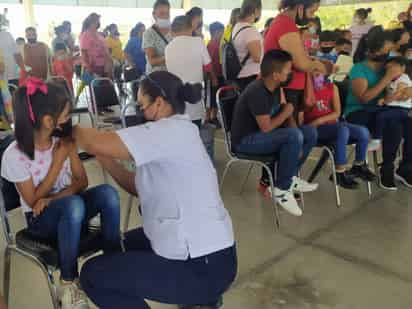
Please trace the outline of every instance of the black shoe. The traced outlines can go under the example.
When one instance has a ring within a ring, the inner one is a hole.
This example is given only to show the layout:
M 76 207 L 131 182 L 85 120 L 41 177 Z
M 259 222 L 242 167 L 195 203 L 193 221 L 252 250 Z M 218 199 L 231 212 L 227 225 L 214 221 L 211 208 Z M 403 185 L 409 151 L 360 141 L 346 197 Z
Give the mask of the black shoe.
M 412 188 L 412 173 L 410 172 L 403 172 L 402 170 L 398 170 L 395 174 L 395 178 L 398 182 L 399 181 L 407 187 L 410 188 Z
M 376 179 L 376 175 L 370 171 L 370 170 L 366 164 L 365 162 L 364 164 L 360 165 L 354 165 L 350 171 L 348 171 L 348 173 L 351 177 L 355 178 L 359 178 L 364 181 L 369 182 L 371 182 L 375 180 Z
M 381 175 L 379 184 L 382 189 L 393 191 L 397 191 L 397 187 L 395 183 L 394 173 L 393 170 L 385 170 L 382 168 L 380 172 Z
M 349 176 L 347 172 L 343 172 L 341 173 L 336 173 L 337 183 L 337 185 L 341 187 L 346 189 L 353 190 L 357 189 L 359 186 L 359 185 L 353 178 Z M 331 174 L 330 179 L 332 182 L 333 180 L 333 178 Z

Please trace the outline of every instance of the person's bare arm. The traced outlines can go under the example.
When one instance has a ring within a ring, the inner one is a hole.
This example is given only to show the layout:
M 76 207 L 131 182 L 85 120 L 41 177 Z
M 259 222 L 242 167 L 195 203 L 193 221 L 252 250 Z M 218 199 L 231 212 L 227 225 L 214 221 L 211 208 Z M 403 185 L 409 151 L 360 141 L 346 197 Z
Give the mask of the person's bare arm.
M 252 41 L 247 44 L 247 48 L 249 52 L 250 56 L 251 59 L 256 63 L 260 63 L 262 58 L 262 46 L 261 42 L 256 40 L 257 41 Z
M 19 67 L 21 71 L 25 72 L 25 66 L 23 58 L 21 54 L 20 53 L 16 53 L 15 55 L 14 53 L 14 57 L 15 61 Z
M 82 128 L 76 125 L 73 129 L 73 136 L 79 148 L 83 149 L 89 153 L 97 156 L 108 157 L 113 159 L 128 160 L 132 159 L 129 153 L 127 148 L 120 138 L 116 132 L 105 132 L 99 131 L 93 128 Z
M 73 195 L 77 194 L 85 190 L 88 186 L 88 179 L 87 174 L 83 165 L 78 155 L 77 150 L 74 146 L 69 156 L 71 168 L 72 176 L 72 182 L 70 186 L 58 193 L 50 196 L 51 199 L 56 199 Z
M 258 125 L 260 129 L 263 133 L 268 133 L 284 124 L 287 119 L 293 114 L 294 109 L 292 104 L 284 104 L 283 103 L 281 112 L 275 117 L 271 118 L 271 116 L 269 115 L 256 116 L 256 118 Z
M 137 194 L 135 182 L 135 178 L 136 174 L 128 170 L 121 164 L 113 159 L 105 157 L 99 156 L 98 155 L 97 159 L 104 169 L 109 173 L 119 186 L 123 188 L 127 192 L 137 197 Z
M 389 68 L 384 76 L 378 83 L 378 84 L 373 87 L 369 88 L 368 81 L 364 78 L 359 78 L 352 80 L 352 90 L 355 97 L 362 103 L 366 104 L 380 95 L 392 81 L 395 78 L 402 74 L 401 70 L 396 66 L 392 66 L 394 67 Z
M 318 127 L 333 121 L 337 121 L 339 118 L 341 114 L 341 104 L 340 100 L 339 91 L 336 85 L 334 85 L 333 107 L 333 112 L 329 114 L 319 118 L 310 123 L 311 126 Z
M 81 52 L 81 56 L 83 64 L 85 70 L 90 71 L 91 69 L 90 58 L 87 50 L 86 49 L 82 49 Z
M 280 46 L 282 50 L 289 52 L 292 56 L 293 60 L 293 64 L 295 68 L 303 72 L 309 72 L 318 71 L 326 75 L 326 68 L 324 64 L 317 60 L 313 60 L 308 56 L 306 51 L 305 51 L 303 43 L 299 33 L 294 32 L 292 33 L 288 33 L 282 36 L 279 41 Z
M 165 63 L 165 57 L 163 56 L 158 56 L 154 48 L 150 48 L 152 47 L 144 49 L 144 50 L 147 56 L 148 62 L 149 62 L 151 66 L 157 66 L 164 65 Z

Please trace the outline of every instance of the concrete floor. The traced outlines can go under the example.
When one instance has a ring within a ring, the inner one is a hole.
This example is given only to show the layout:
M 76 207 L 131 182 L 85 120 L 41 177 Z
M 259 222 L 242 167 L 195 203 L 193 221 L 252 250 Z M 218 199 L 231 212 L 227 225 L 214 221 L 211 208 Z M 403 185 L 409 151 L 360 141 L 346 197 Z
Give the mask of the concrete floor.
M 412 217 L 410 192 L 404 188 L 394 193 L 381 191 L 374 184 L 372 198 L 368 198 L 365 185 L 355 192 L 342 191 L 343 206 L 339 209 L 335 205 L 333 185 L 327 180 L 330 172 L 327 167 L 318 178 L 320 185 L 319 191 L 305 195 L 305 212 L 303 217 L 297 219 L 281 212 L 282 225 L 280 230 L 275 230 L 273 209 L 271 203 L 263 199 L 256 191 L 256 180 L 260 171 L 255 168 L 242 195 L 239 194 L 241 184 L 247 172 L 247 165 L 236 165 L 229 174 L 223 192 L 224 201 L 233 218 L 239 255 L 239 275 L 231 290 L 225 296 L 225 309 L 266 309 L 405 309 L 412 308 L 412 225 L 408 225 Z M 37 270 L 20 257 L 13 259 L 11 309 L 38 308 L 51 308 L 45 282 Z M 226 160 L 223 141 L 219 137 L 216 142 L 217 167 L 220 175 Z M 96 163 L 91 162 L 87 164 L 91 184 L 102 183 L 102 174 Z M 19 213 L 13 216 L 14 225 L 21 226 L 22 218 Z M 139 224 L 138 215 L 132 215 L 131 227 Z M 153 304 L 154 309 L 176 308 L 159 304 Z M 305 167 L 305 175 L 313 163 L 313 157 Z M 125 207 L 126 194 L 122 193 L 122 200 Z

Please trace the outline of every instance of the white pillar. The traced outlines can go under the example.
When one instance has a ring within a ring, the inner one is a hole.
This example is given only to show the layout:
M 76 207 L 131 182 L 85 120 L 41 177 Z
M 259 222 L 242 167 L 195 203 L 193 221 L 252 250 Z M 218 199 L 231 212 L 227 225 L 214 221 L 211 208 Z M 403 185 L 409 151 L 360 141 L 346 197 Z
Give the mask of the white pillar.
M 22 0 L 23 3 L 25 15 L 25 22 L 27 27 L 30 26 L 36 26 L 34 14 L 34 9 L 33 0 Z

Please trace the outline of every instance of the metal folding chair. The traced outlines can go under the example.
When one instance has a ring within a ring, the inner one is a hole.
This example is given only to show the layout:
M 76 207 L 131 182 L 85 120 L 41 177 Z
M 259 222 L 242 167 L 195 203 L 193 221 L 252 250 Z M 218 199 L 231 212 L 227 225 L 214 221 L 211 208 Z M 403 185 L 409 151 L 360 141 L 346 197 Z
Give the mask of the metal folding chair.
M 59 309 L 60 307 L 56 291 L 56 286 L 53 273 L 59 269 L 59 258 L 56 240 L 39 238 L 31 234 L 26 228 L 21 230 L 16 233 L 12 230 L 9 218 L 9 213 L 14 210 L 20 208 L 20 204 L 19 195 L 14 185 L 4 179 L 0 179 L 0 218 L 6 245 L 4 256 L 4 271 L 3 284 L 5 301 L 7 305 L 9 300 L 11 269 L 12 263 L 12 253 L 19 255 L 29 261 L 41 270 L 48 284 L 49 291 L 54 309 Z M 86 258 L 100 251 L 102 247 L 102 237 L 100 229 L 89 227 L 87 233 L 82 235 L 79 258 Z M 1 149 L 4 151 L 8 144 L 13 141 L 13 137 L 9 136 L 1 141 L 2 145 Z
M 99 129 L 116 126 L 121 126 L 121 121 L 120 117 L 116 116 L 101 116 L 100 113 L 104 108 L 108 108 L 117 106 L 121 107 L 121 101 L 118 96 L 116 90 L 115 86 L 112 80 L 108 78 L 94 78 L 90 84 L 91 100 L 89 103 L 89 109 L 91 113 L 94 120 L 94 128 Z
M 269 167 L 269 163 L 274 162 L 277 162 L 277 156 L 273 155 L 269 156 L 257 156 L 235 152 L 232 148 L 231 141 L 231 126 L 234 108 L 235 105 L 239 96 L 237 89 L 233 86 L 226 86 L 219 89 L 216 95 L 219 114 L 223 130 L 224 130 L 226 151 L 229 158 L 223 173 L 220 185 L 221 189 L 223 188 L 224 182 L 229 170 L 234 163 L 243 163 L 250 164 L 247 176 L 242 186 L 242 192 L 254 165 L 257 165 L 265 169 L 269 176 L 270 186 L 272 193 L 274 193 L 274 188 L 273 173 Z M 278 207 L 274 195 L 272 194 L 272 199 L 275 215 L 275 220 L 277 228 L 280 228 L 280 219 Z M 275 176 L 277 168 L 275 163 Z

